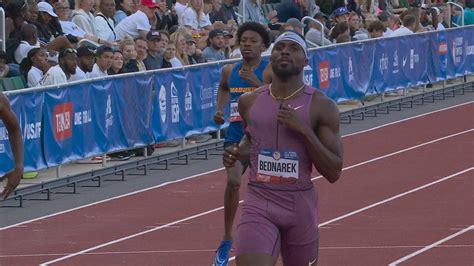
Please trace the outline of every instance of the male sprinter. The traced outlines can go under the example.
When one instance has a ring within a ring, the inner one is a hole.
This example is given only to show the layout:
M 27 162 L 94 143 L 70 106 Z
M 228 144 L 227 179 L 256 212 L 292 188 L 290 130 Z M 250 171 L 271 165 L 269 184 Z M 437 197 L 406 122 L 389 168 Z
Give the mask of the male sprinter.
M 261 266 L 274 265 L 281 251 L 284 266 L 316 265 L 318 256 L 318 225 L 319 221 L 317 196 L 311 180 L 312 165 L 331 183 L 336 182 L 341 175 L 343 160 L 343 148 L 339 130 L 339 113 L 337 105 L 322 93 L 303 83 L 303 68 L 308 63 L 305 39 L 295 31 L 288 31 L 278 37 L 272 50 L 270 60 L 274 75 L 271 85 L 264 86 L 253 92 L 243 95 L 239 100 L 238 109 L 241 115 L 246 134 L 239 147 L 233 146 L 226 148 L 224 155 L 224 163 L 226 167 L 232 167 L 237 159 L 250 159 L 250 171 L 248 189 L 237 233 L 236 247 L 237 265 L 257 265 Z
M 0 195 L 5 199 L 14 191 L 19 184 L 23 173 L 23 166 L 24 158 L 23 143 L 21 131 L 19 124 L 13 111 L 11 110 L 10 105 L 8 100 L 2 92 L 0 92 L 0 118 L 3 122 L 8 132 L 8 135 L 13 155 L 15 164 L 13 169 L 0 178 L 2 181 L 5 177 L 8 181 L 4 189 Z
M 269 47 L 270 43 L 270 37 L 265 27 L 258 23 L 254 22 L 248 22 L 241 25 L 237 32 L 237 40 L 240 45 L 243 61 L 235 64 L 231 64 L 224 67 L 218 92 L 217 109 L 213 120 L 218 124 L 224 124 L 224 119 L 223 108 L 230 102 L 230 124 L 226 134 L 224 146 L 238 145 L 244 136 L 244 131 L 242 127 L 241 119 L 237 109 L 238 99 L 243 93 L 250 92 L 263 85 L 265 81 L 270 82 L 271 78 L 271 70 L 269 66 L 268 61 L 261 58 L 261 53 Z M 224 219 L 225 231 L 223 240 L 218 248 L 214 262 L 215 266 L 227 265 L 230 250 L 232 246 L 232 230 L 233 222 L 239 203 L 239 189 L 242 175 L 248 165 L 248 161 L 244 161 L 234 166 L 225 168 L 228 176 L 224 198 Z

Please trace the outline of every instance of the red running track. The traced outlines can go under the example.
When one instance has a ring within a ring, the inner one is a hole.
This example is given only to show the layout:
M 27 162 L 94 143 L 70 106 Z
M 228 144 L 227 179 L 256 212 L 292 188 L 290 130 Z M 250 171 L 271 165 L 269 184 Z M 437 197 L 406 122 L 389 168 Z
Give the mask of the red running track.
M 222 170 L 198 177 L 25 224 L 0 231 L 0 242 L 10 244 L 0 249 L 0 265 L 35 265 L 89 249 L 91 252 L 62 260 L 57 265 L 210 265 L 215 248 L 223 231 L 221 207 L 225 176 Z M 332 186 L 320 178 L 314 181 L 320 195 L 321 222 L 329 221 L 349 213 L 472 167 L 473 133 L 472 129 L 473 121 L 458 119 L 474 112 L 473 103 L 409 120 L 344 138 L 346 154 L 345 169 L 341 181 Z M 457 176 L 321 227 L 321 238 L 320 265 L 374 265 L 387 264 L 443 238 L 453 233 L 453 229 L 474 224 L 472 205 L 465 202 L 473 202 L 472 189 L 473 171 L 468 171 Z M 410 259 L 406 262 L 433 258 L 429 254 L 434 253 L 444 258 L 456 253 L 474 254 L 474 243 L 467 238 L 467 244 L 452 245 L 447 253 L 445 248 L 434 248 Z M 468 259 L 459 254 L 460 261 L 451 260 L 456 266 Z M 153 231 L 128 239 L 122 239 L 147 230 Z M 118 239 L 117 243 L 106 244 L 101 248 L 97 246 Z M 168 225 L 183 218 L 179 223 Z M 201 216 L 194 218 L 188 218 L 197 214 Z M 450 240 L 456 242 L 458 238 Z

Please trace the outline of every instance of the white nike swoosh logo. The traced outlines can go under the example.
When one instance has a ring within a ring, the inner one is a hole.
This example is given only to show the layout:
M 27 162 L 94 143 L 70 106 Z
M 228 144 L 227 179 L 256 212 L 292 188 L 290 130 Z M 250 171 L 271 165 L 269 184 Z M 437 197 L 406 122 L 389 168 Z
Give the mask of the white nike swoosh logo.
M 296 107 L 295 106 L 294 110 L 298 110 L 300 108 L 304 106 L 305 105 L 301 105 Z

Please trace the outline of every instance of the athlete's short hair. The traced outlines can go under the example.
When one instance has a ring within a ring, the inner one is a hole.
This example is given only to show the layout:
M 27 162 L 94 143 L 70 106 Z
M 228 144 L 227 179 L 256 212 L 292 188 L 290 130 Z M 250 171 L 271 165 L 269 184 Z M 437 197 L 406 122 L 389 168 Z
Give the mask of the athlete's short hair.
M 269 33 L 263 25 L 259 23 L 255 22 L 245 22 L 238 28 L 237 33 L 237 41 L 240 43 L 241 38 L 243 33 L 250 30 L 255 32 L 259 34 L 261 37 L 266 48 L 270 47 L 270 38 Z

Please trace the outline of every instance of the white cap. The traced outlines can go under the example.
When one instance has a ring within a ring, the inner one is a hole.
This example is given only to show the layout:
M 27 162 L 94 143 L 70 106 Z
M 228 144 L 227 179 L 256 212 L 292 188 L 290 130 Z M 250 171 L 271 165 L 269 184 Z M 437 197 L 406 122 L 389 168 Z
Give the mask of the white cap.
M 275 47 L 278 42 L 283 41 L 290 41 L 295 43 L 299 45 L 303 50 L 305 54 L 306 58 L 308 58 L 306 41 L 304 39 L 301 35 L 295 32 L 290 30 L 291 31 L 286 31 L 284 32 L 276 39 L 275 44 L 273 47 Z
M 58 17 L 56 13 L 53 10 L 53 8 L 49 3 L 45 2 L 41 2 L 39 3 L 38 4 L 38 11 L 41 12 L 46 12 L 50 15 L 54 17 Z

